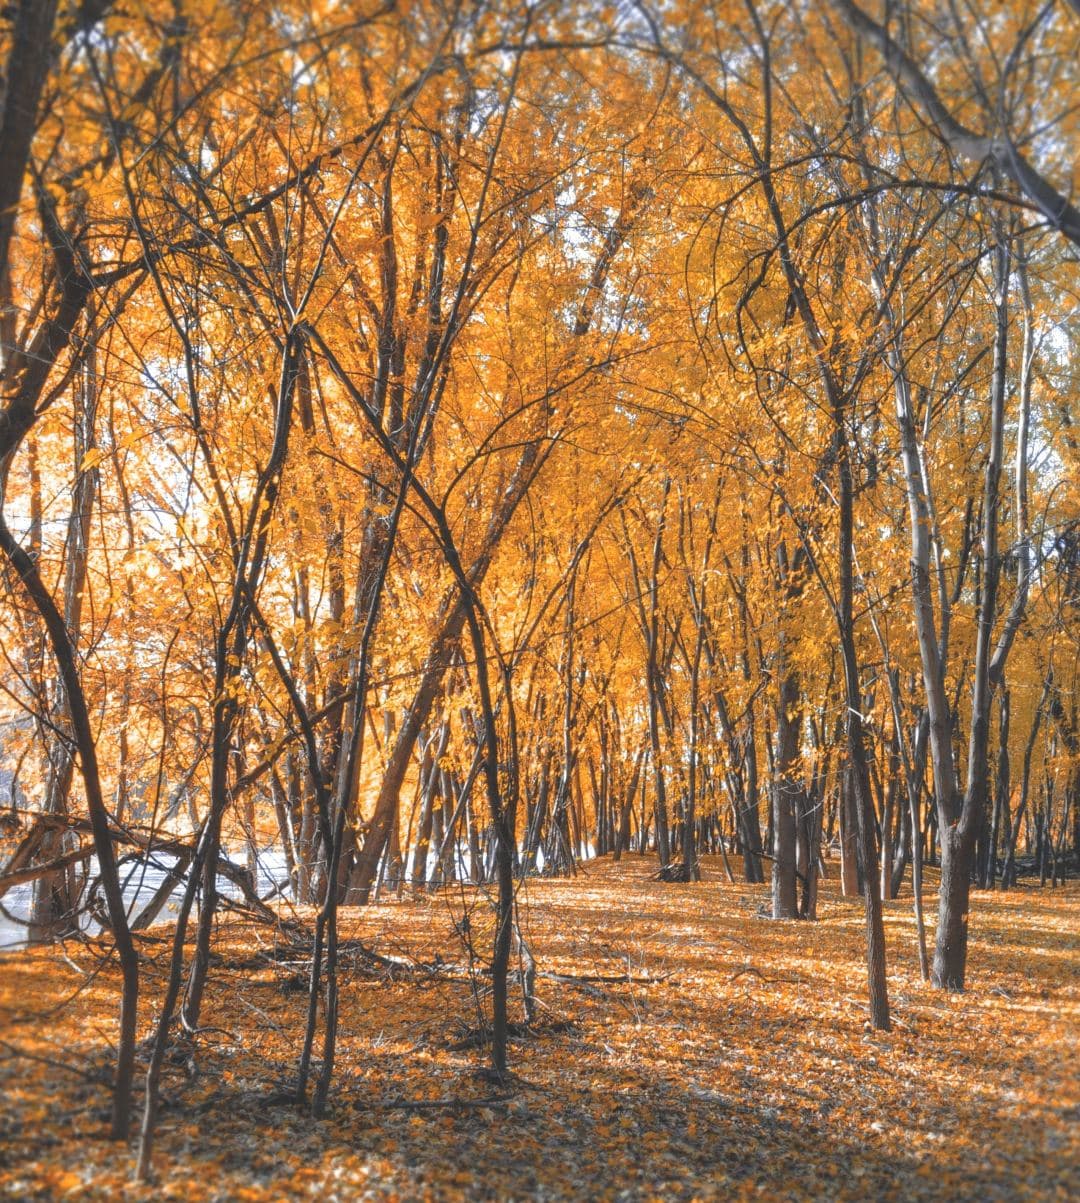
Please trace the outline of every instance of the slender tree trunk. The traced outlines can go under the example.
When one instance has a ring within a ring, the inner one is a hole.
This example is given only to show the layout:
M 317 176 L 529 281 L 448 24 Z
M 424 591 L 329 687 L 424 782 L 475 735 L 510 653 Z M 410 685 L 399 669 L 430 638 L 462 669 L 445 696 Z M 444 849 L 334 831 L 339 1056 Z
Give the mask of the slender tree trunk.
M 998 692 L 999 713 L 998 736 L 998 762 L 994 796 L 993 813 L 985 874 L 985 886 L 994 890 L 997 878 L 998 856 L 1001 830 L 1012 826 L 1009 813 L 1010 763 L 1008 748 L 1010 719 L 1010 695 L 1008 689 L 1002 687 Z
M 648 584 L 649 607 L 647 637 L 646 687 L 648 694 L 648 716 L 654 786 L 654 816 L 656 828 L 656 847 L 662 870 L 668 867 L 671 857 L 667 805 L 665 770 L 659 725 L 660 695 L 664 685 L 659 666 L 660 612 L 658 594 L 660 569 L 668 499 L 671 486 L 670 476 L 664 480 L 662 504 L 654 540 L 650 578 Z
M 130 1131 L 132 1081 L 134 1074 L 136 1019 L 139 984 L 138 956 L 132 939 L 125 908 L 104 799 L 102 793 L 96 746 L 74 648 L 63 618 L 40 575 L 36 564 L 13 537 L 0 511 L 0 548 L 24 585 L 44 623 L 62 679 L 79 760 L 99 872 L 122 975 L 120 1024 L 112 1102 L 111 1135 L 117 1139 L 126 1139 Z
M 796 862 L 796 804 L 799 786 L 795 779 L 799 755 L 799 735 L 801 723 L 800 686 L 797 670 L 790 668 L 782 650 L 778 655 L 781 677 L 777 706 L 776 748 L 772 792 L 773 833 L 773 857 L 771 873 L 772 919 L 793 919 L 798 917 Z
M 688 752 L 687 804 L 685 810 L 682 850 L 683 872 L 687 880 L 698 881 L 701 877 L 695 846 L 696 824 L 696 798 L 698 790 L 700 671 L 704 640 L 704 613 L 699 614 L 695 650 L 691 669 L 690 708 L 690 745 Z
M 839 451 L 840 505 L 839 558 L 840 588 L 838 626 L 844 667 L 847 750 L 852 772 L 852 790 L 855 802 L 860 851 L 863 868 L 863 889 L 865 905 L 866 951 L 871 1022 L 877 1030 L 890 1030 L 890 1019 L 886 975 L 886 958 L 880 889 L 874 871 L 876 860 L 873 804 L 866 756 L 862 698 L 857 658 L 853 609 L 854 575 L 854 529 L 853 506 L 854 495 L 849 442 L 843 429 L 844 415 L 834 398 L 834 417 L 843 439 Z
M 993 684 L 991 677 L 991 642 L 996 610 L 1000 563 L 998 550 L 999 490 L 1001 471 L 1007 363 L 1009 251 L 1000 234 L 995 253 L 995 272 L 997 321 L 990 403 L 990 441 L 984 480 L 982 548 L 982 585 L 978 618 L 966 789 L 961 810 L 954 823 L 941 813 L 942 883 L 939 899 L 939 918 L 932 979 L 939 988 L 962 990 L 965 986 L 970 880 L 977 828 L 985 811 L 989 772 L 988 759 L 990 706 Z
M 88 563 L 89 535 L 98 482 L 97 467 L 82 467 L 96 444 L 97 400 L 98 388 L 93 331 L 86 337 L 87 351 L 78 373 L 75 391 L 73 455 L 75 479 L 67 531 L 63 591 L 64 622 L 76 654 L 79 646 Z M 77 930 L 78 922 L 74 912 L 77 900 L 69 870 L 46 874 L 35 883 L 28 939 L 41 942 Z M 49 764 L 44 813 L 66 816 L 75 765 L 66 741 L 52 740 L 49 744 Z M 61 856 L 69 836 L 59 829 L 46 835 L 39 855 L 46 861 Z M 55 712 L 60 726 L 71 727 L 62 678 L 57 684 Z

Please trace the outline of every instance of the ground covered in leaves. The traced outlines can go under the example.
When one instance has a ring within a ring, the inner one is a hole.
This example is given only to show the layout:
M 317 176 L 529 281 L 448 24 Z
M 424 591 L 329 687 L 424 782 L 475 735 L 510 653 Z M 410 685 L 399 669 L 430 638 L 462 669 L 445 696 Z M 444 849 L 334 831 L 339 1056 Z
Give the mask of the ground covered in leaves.
M 652 859 L 588 864 L 574 880 L 528 882 L 521 894 L 523 926 L 538 961 L 536 1022 L 512 1042 L 514 1082 L 505 1090 L 484 1078 L 476 1034 L 486 986 L 482 972 L 471 973 L 460 920 L 479 953 L 490 946 L 486 903 L 459 890 L 345 913 L 341 1039 L 332 1111 L 324 1122 L 272 1101 L 296 1061 L 304 1008 L 302 947 L 290 947 L 267 928 L 226 919 L 199 1047 L 176 1047 L 165 1085 L 154 1185 L 132 1187 L 133 1151 L 106 1140 L 109 1042 L 115 1035 L 116 974 L 87 948 L 5 955 L 0 966 L 0 1196 L 24 1199 L 228 1200 L 475 1199 L 1063 1199 L 1080 1197 L 1080 1087 L 1076 1071 L 1080 1024 L 1076 887 L 973 895 L 969 992 L 944 996 L 919 982 L 909 896 L 886 906 L 894 1031 L 880 1035 L 865 1026 L 862 908 L 826 881 L 817 924 L 767 922 L 765 888 L 728 884 L 710 862 L 700 885 L 653 881 Z M 146 943 L 145 1031 L 163 986 L 165 944 Z

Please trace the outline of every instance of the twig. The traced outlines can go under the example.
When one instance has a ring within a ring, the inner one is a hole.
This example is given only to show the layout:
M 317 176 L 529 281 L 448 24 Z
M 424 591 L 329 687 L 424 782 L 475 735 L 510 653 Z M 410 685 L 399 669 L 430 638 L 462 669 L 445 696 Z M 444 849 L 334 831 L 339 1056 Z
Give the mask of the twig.
M 447 1109 L 475 1109 L 499 1106 L 506 1106 L 512 1101 L 512 1097 L 503 1095 L 477 1099 L 448 1098 L 432 1100 L 393 1100 L 369 1102 L 358 1102 L 353 1105 L 355 1110 L 393 1110 L 416 1111 Z
M 554 972 L 542 972 L 539 976 L 552 980 L 564 982 L 577 982 L 606 984 L 654 985 L 668 983 L 677 984 L 677 980 L 669 976 L 663 977 L 655 977 L 643 976 L 636 977 L 625 974 L 599 975 L 586 975 L 566 974 Z
M 0 1038 L 0 1046 L 7 1050 L 7 1056 L 1 1059 L 17 1059 L 30 1061 L 75 1074 L 90 1082 L 98 1083 L 108 1079 L 108 1072 L 100 1070 L 86 1070 L 67 1061 L 62 1061 L 22 1050 L 6 1041 Z
M 754 966 L 746 966 L 728 978 L 729 983 L 733 982 L 745 975 L 751 974 L 768 983 L 775 983 L 779 982 L 799 985 L 804 984 L 804 979 L 784 976 L 770 977 L 764 974 Z

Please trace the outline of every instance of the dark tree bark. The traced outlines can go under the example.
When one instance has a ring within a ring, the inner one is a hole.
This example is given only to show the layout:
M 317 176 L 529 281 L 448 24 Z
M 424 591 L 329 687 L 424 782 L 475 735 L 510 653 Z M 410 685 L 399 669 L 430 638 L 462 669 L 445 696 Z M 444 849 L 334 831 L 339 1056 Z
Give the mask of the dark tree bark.
M 776 746 L 772 789 L 773 853 L 771 876 L 772 919 L 793 919 L 798 917 L 796 862 L 796 822 L 797 800 L 800 788 L 795 776 L 799 759 L 799 736 L 801 724 L 800 687 L 797 671 L 789 667 L 781 651 L 779 658 L 780 685 L 777 702 Z
M 101 881 L 122 975 L 120 1025 L 112 1103 L 111 1133 L 115 1139 L 127 1139 L 130 1129 L 139 975 L 138 957 L 131 935 L 123 899 L 107 810 L 102 792 L 96 746 L 74 648 L 62 617 L 35 564 L 11 533 L 0 514 L 0 547 L 25 587 L 46 628 L 63 685 L 84 788 Z

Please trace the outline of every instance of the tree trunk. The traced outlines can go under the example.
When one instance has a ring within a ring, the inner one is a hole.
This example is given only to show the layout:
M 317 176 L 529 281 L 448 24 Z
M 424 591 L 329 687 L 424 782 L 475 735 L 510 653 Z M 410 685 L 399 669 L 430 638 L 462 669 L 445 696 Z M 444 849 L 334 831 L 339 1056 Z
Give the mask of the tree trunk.
M 772 794 L 773 832 L 773 855 L 771 881 L 772 919 L 793 919 L 798 917 L 796 865 L 796 803 L 799 787 L 794 777 L 799 755 L 798 739 L 801 722 L 800 687 L 797 671 L 788 667 L 786 659 L 781 652 L 780 661 L 783 667 L 777 706 L 776 748 Z
M 970 888 L 971 856 L 974 844 L 970 837 L 965 838 L 955 826 L 942 831 L 941 846 L 941 880 L 938 915 L 938 927 L 935 945 L 931 980 L 937 988 L 960 991 L 964 990 L 968 934 L 968 904 Z
M 0 511 L 0 548 L 24 585 L 44 623 L 63 682 L 76 745 L 102 885 L 122 975 L 120 1025 L 112 1103 L 111 1136 L 126 1140 L 130 1128 L 132 1083 L 134 1074 L 136 1019 L 139 984 L 139 965 L 127 918 L 109 826 L 109 820 L 102 793 L 96 745 L 72 643 L 64 621 L 35 564 L 12 535 Z

